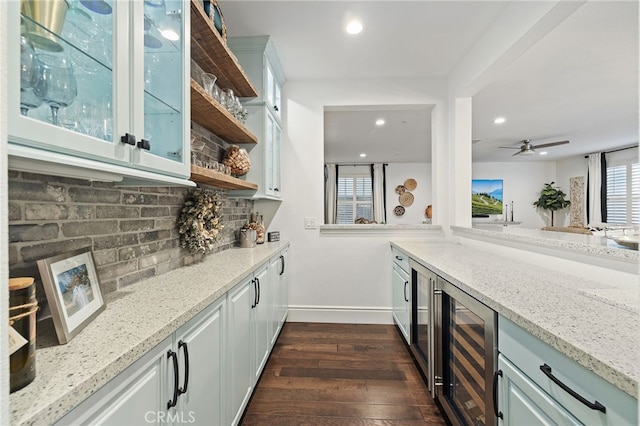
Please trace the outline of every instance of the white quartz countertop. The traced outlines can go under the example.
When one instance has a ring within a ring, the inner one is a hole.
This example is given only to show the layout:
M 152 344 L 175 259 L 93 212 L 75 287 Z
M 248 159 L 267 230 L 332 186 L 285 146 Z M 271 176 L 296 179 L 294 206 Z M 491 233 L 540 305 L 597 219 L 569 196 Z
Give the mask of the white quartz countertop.
M 452 242 L 425 242 L 409 241 L 392 241 L 392 245 L 406 252 L 409 256 L 570 358 L 632 396 L 638 399 L 638 380 L 640 368 L 639 337 L 640 288 L 585 280 L 567 273 L 562 273 L 533 264 L 504 257 Z
M 638 251 L 617 244 L 613 240 L 600 235 L 590 235 L 540 230 L 515 227 L 495 227 L 491 230 L 453 226 L 451 228 L 454 234 L 467 237 L 472 237 L 531 245 L 594 256 L 631 263 L 637 266 L 639 259 Z
M 123 290 L 105 295 L 106 309 L 66 345 L 58 345 L 52 328 L 43 339 L 38 332 L 36 356 L 36 379 L 24 388 L 10 395 L 10 421 L 12 425 L 49 424 L 53 423 L 167 337 L 242 280 L 288 245 L 285 241 L 259 245 L 255 248 L 231 249 L 207 256 L 202 262 L 183 267 L 127 287 Z

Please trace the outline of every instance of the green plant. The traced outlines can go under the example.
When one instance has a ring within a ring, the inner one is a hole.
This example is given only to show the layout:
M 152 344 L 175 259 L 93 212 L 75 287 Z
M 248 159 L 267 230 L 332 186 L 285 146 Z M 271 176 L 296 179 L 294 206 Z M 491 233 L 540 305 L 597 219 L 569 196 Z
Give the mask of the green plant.
M 565 199 L 566 194 L 561 190 L 554 187 L 553 186 L 555 182 L 553 182 L 543 184 L 545 185 L 541 191 L 539 199 L 532 204 L 536 207 L 551 211 L 551 226 L 553 226 L 554 218 L 554 211 L 563 209 L 570 205 L 570 201 Z

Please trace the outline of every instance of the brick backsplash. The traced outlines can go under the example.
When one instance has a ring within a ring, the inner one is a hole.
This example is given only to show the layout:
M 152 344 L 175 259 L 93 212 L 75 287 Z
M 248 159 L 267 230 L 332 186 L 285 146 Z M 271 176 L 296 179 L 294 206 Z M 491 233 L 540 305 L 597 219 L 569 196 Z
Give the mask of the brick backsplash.
M 36 264 L 36 260 L 86 247 L 92 249 L 103 293 L 111 292 L 147 278 L 202 260 L 203 256 L 180 248 L 176 221 L 186 196 L 190 189 L 185 187 L 117 187 L 112 184 L 21 172 L 9 171 L 9 239 L 8 252 L 10 276 L 32 276 L 38 279 L 38 300 L 42 303 L 45 299 Z M 220 193 L 223 203 L 224 231 L 214 251 L 229 249 L 236 245 L 238 230 L 247 222 L 253 210 L 253 200 L 230 199 L 223 189 L 209 188 Z M 207 149 L 214 153 L 221 146 L 207 142 Z

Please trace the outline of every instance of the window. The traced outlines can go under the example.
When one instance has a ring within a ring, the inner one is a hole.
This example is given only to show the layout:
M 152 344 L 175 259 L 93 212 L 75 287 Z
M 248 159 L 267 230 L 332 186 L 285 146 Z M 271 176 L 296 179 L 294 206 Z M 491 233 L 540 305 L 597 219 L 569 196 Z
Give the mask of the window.
M 607 223 L 630 224 L 640 224 L 640 164 L 636 162 L 628 161 L 627 162 L 612 164 L 607 166 L 606 186 L 607 194 Z
M 363 217 L 368 220 L 373 220 L 373 204 L 372 181 L 370 176 L 358 175 L 351 175 L 349 176 L 339 176 L 337 186 L 337 224 L 353 224 L 356 218 Z

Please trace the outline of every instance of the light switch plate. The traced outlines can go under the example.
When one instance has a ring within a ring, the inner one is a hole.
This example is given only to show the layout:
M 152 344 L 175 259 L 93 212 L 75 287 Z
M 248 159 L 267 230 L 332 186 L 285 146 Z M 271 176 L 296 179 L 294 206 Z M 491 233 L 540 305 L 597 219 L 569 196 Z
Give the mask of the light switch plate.
M 305 217 L 305 229 L 316 229 L 317 227 L 317 218 L 315 217 Z

